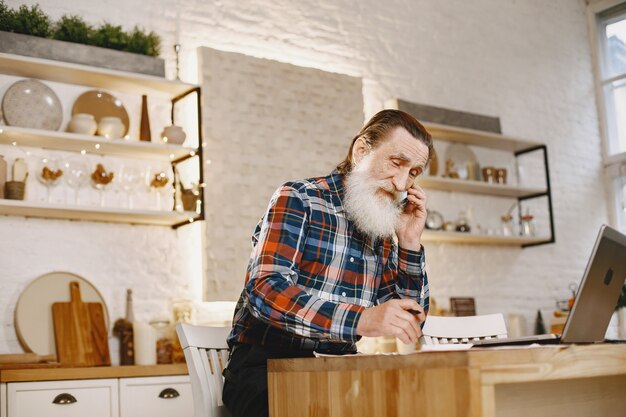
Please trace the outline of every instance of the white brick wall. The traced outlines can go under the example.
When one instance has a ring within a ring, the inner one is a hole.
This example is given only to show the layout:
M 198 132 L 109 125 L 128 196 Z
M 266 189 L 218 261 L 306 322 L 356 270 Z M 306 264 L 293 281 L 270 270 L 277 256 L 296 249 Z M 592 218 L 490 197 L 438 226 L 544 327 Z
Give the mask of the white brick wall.
M 523 313 L 530 320 L 539 307 L 546 318 L 556 299 L 568 297 L 567 284 L 580 278 L 598 226 L 607 220 L 607 211 L 584 4 L 583 0 L 515 0 L 377 1 L 323 0 L 300 2 L 282 0 L 262 3 L 247 1 L 206 2 L 195 0 L 181 2 L 158 0 L 148 3 L 137 0 L 94 2 L 49 0 L 39 2 L 43 9 L 57 17 L 64 13 L 80 13 L 93 23 L 105 20 L 131 27 L 136 23 L 162 34 L 170 74 L 173 66 L 171 46 L 174 42 L 177 9 L 181 20 L 180 40 L 183 45 L 183 72 L 185 80 L 196 80 L 195 49 L 204 46 L 363 78 L 365 116 L 375 113 L 387 98 L 400 97 L 413 101 L 501 117 L 503 133 L 547 142 L 549 146 L 557 240 L 557 244 L 528 249 L 451 245 L 431 245 L 427 248 L 433 295 L 443 302 L 451 295 L 476 296 L 480 314 L 498 311 Z M 119 307 L 124 285 L 151 286 L 157 274 L 166 283 L 174 266 L 171 261 L 147 255 L 142 266 L 151 262 L 153 272 L 129 270 L 127 264 L 107 258 L 105 275 L 100 264 L 86 261 L 106 249 L 110 232 L 119 229 L 123 246 L 136 248 L 160 238 L 175 248 L 180 240 L 160 229 L 50 222 L 45 236 L 58 236 L 62 232 L 68 241 L 99 241 L 102 251 L 90 250 L 84 245 L 70 257 L 55 247 L 47 259 L 39 261 L 46 245 L 39 243 L 40 228 L 24 227 L 41 222 L 5 218 L 0 221 L 3 245 L 19 245 L 22 249 L 8 259 L 5 251 L 1 252 L 2 287 L 10 286 L 0 297 L 4 335 L 0 334 L 0 351 L 17 350 L 11 322 L 14 301 L 26 282 L 39 273 L 61 268 L 86 274 L 107 294 L 113 315 L 121 313 Z M 171 290 L 165 283 L 155 300 L 166 300 Z M 172 285 L 173 289 L 197 285 L 181 278 Z M 262 186 L 272 190 L 282 178 L 268 179 Z M 482 214 L 485 203 L 472 201 L 473 212 Z M 267 199 L 249 201 L 249 207 L 266 205 Z M 250 219 L 261 214 L 249 208 L 245 215 Z M 258 158 L 269 158 L 262 147 L 257 148 Z M 29 244 L 13 242 L 20 233 Z M 462 196 L 455 196 L 454 204 L 465 205 Z M 249 173 L 255 180 L 266 177 L 257 172 Z M 125 283 L 110 284 L 110 275 Z M 228 278 L 241 283 L 242 274 Z M 302 176 L 318 174 L 313 168 Z M 184 264 L 185 254 L 180 252 L 179 261 Z M 5 236 L 11 236 L 12 243 L 5 243 Z
M 241 291 L 251 246 L 250 237 L 272 194 L 279 185 L 287 181 L 328 174 L 345 154 L 352 138 L 364 123 L 361 79 L 244 55 L 203 48 L 199 51 L 203 93 L 203 121 L 206 159 L 212 162 L 206 165 L 205 178 L 206 183 L 207 277 L 206 297 L 210 299 L 237 298 Z

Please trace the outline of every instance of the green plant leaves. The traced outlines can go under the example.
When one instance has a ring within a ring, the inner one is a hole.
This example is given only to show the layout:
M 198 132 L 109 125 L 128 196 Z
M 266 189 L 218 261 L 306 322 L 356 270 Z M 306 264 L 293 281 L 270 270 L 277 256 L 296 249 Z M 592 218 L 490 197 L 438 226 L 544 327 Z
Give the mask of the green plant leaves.
M 51 30 L 51 18 L 41 10 L 38 4 L 37 4 L 29 8 L 27 5 L 21 5 L 17 11 L 13 11 L 13 31 L 17 33 L 26 34 L 41 37 L 49 37 Z
M 91 45 L 155 57 L 159 56 L 161 41 L 160 37 L 154 32 L 147 32 L 136 26 L 130 32 L 126 32 L 121 26 L 106 22 L 95 28 L 88 24 L 81 16 L 64 14 L 57 22 L 53 22 L 51 18 L 41 10 L 38 4 L 30 7 L 23 5 L 16 10 L 9 8 L 4 0 L 0 0 L 0 31 L 12 32 L 76 43 Z
M 93 28 L 84 21 L 80 16 L 74 15 L 63 15 L 57 23 L 54 31 L 52 35 L 53 38 L 58 40 L 86 44 L 92 44 L 92 36 Z

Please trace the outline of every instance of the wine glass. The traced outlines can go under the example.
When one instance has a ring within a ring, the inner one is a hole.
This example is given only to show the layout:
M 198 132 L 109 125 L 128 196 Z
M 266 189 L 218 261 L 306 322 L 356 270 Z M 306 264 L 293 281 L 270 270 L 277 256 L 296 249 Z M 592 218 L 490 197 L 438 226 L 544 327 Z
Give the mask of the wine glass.
M 94 188 L 98 190 L 100 194 L 100 207 L 104 207 L 104 192 L 113 181 L 115 175 L 114 172 L 108 171 L 103 163 L 97 163 L 96 168 L 92 171 L 91 176 L 91 184 Z
M 72 158 L 63 163 L 66 170 L 65 182 L 70 188 L 74 189 L 74 201 L 75 205 L 80 205 L 80 189 L 88 183 L 89 179 L 89 174 L 90 168 L 88 162 L 83 158 Z
M 46 202 L 51 203 L 51 188 L 58 185 L 60 179 L 63 175 L 63 170 L 59 168 L 59 163 L 55 158 L 43 157 L 39 159 L 36 170 L 37 178 L 46 188 Z
M 144 175 L 141 169 L 135 166 L 131 165 L 123 165 L 120 170 L 119 181 L 120 187 L 127 195 L 127 209 L 133 209 L 133 192 L 139 187 L 142 182 L 143 175 Z
M 147 171 L 146 180 L 149 189 L 155 194 L 156 202 L 156 210 L 162 210 L 162 193 L 164 193 L 171 189 L 171 169 L 163 167 L 152 167 Z

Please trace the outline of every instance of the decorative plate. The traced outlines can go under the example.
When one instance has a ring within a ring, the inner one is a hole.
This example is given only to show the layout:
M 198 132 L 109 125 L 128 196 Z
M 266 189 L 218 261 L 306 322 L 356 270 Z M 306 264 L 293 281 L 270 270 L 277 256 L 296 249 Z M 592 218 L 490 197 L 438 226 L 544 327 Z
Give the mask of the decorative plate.
M 3 116 L 5 121 L 8 125 L 29 128 L 52 130 L 58 130 L 61 125 L 63 117 L 63 112 L 61 103 L 57 95 L 48 86 L 37 80 L 33 79 L 26 79 L 17 82 L 10 86 L 3 97 L 2 106 Z
M 475 155 L 471 149 L 467 145 L 458 143 L 453 143 L 446 149 L 445 156 L 446 165 L 451 161 L 453 165 L 449 168 L 458 175 L 458 178 L 466 180 L 469 179 L 475 179 L 475 168 L 477 160 Z M 471 178 L 473 173 L 474 178 Z
M 67 272 L 53 272 L 41 276 L 30 283 L 22 292 L 17 302 L 15 313 L 15 327 L 18 339 L 26 352 L 32 352 L 42 355 L 56 354 L 54 329 L 52 315 L 52 303 L 57 302 L 70 302 L 69 282 L 74 281 L 80 282 L 81 296 L 83 302 L 98 302 L 103 304 L 105 324 L 109 329 L 109 319 L 108 310 L 102 296 L 94 285 L 80 276 Z
M 117 98 L 110 94 L 100 90 L 90 90 L 79 96 L 75 102 L 72 109 L 72 115 L 80 113 L 85 113 L 93 115 L 98 123 L 104 117 L 116 117 L 120 118 L 125 127 L 122 138 L 128 133 L 129 125 L 129 116 L 122 102 Z

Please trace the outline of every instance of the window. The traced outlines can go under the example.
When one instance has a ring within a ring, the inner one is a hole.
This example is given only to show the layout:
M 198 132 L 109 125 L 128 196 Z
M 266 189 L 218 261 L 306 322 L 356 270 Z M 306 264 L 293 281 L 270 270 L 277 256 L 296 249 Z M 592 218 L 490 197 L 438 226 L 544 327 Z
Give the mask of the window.
M 603 90 L 606 119 L 606 128 L 608 143 L 608 154 L 613 155 L 626 152 L 626 3 L 617 6 L 598 14 L 598 23 L 601 52 L 601 81 Z
M 592 39 L 597 47 L 597 77 L 605 154 L 606 175 L 610 183 L 612 204 L 610 204 L 614 222 L 621 231 L 626 233 L 626 1 L 598 1 L 591 2 L 589 10 L 593 21 Z

